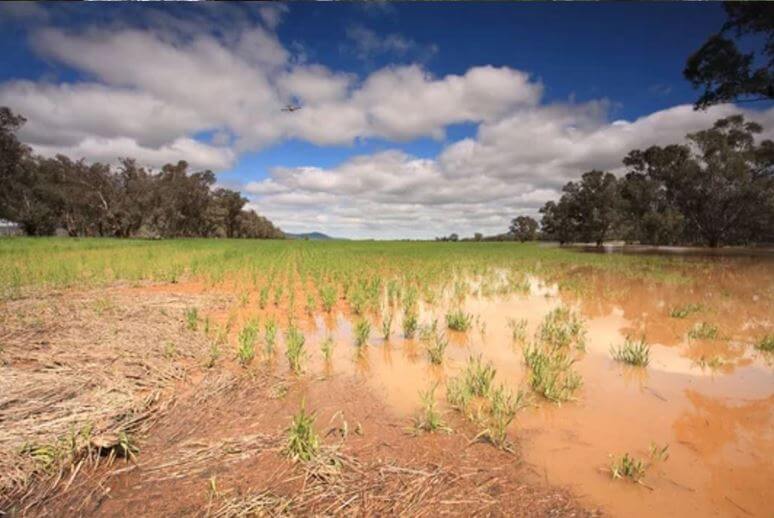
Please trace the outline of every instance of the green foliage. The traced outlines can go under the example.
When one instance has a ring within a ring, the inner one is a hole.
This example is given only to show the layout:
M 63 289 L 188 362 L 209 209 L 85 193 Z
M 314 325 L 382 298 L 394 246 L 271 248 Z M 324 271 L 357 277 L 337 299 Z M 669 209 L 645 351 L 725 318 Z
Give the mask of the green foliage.
M 382 314 L 382 336 L 385 341 L 389 340 L 392 328 L 393 316 L 392 311 L 385 308 Z
M 512 332 L 512 337 L 514 341 L 522 343 L 526 341 L 526 328 L 528 323 L 527 319 L 521 319 L 517 320 L 509 317 L 508 322 L 508 326 Z
M 322 342 L 321 347 L 321 351 L 325 360 L 326 361 L 330 361 L 333 352 L 334 344 L 333 338 L 329 336 Z
M 472 321 L 472 316 L 464 312 L 460 309 L 456 309 L 446 314 L 447 327 L 456 331 L 467 331 L 471 327 Z
M 277 330 L 277 324 L 275 320 L 270 317 L 265 321 L 264 328 L 264 336 L 265 352 L 269 355 L 273 354 L 275 349 Z
M 357 323 L 355 327 L 355 342 L 356 346 L 361 347 L 367 344 L 370 336 L 371 330 L 371 326 L 370 321 L 362 317 Z
M 717 338 L 718 334 L 718 328 L 712 324 L 705 322 L 701 322 L 696 324 L 690 329 L 688 333 L 688 337 L 692 339 L 713 339 Z
M 320 290 L 320 295 L 323 308 L 325 312 L 330 313 L 337 300 L 337 294 L 335 286 L 331 285 L 324 285 Z
M 261 310 L 265 309 L 268 303 L 269 293 L 269 285 L 264 285 L 266 286 L 262 286 L 259 292 L 259 306 Z
M 571 358 L 565 350 L 548 348 L 537 343 L 524 348 L 523 352 L 525 363 L 530 368 L 529 379 L 529 384 L 534 391 L 551 401 L 559 403 L 573 399 L 575 391 L 582 385 L 582 380 L 579 374 L 571 369 L 575 361 Z
M 555 349 L 568 348 L 572 346 L 582 351 L 585 347 L 585 331 L 582 320 L 578 314 L 565 307 L 561 306 L 549 312 L 544 319 L 538 329 L 536 338 L 540 343 Z
M 305 355 L 305 338 L 303 334 L 299 329 L 292 325 L 287 329 L 286 336 L 286 355 L 290 368 L 294 373 L 299 374 L 302 372 L 302 365 Z
M 760 339 L 755 345 L 756 349 L 766 352 L 774 352 L 774 334 L 767 334 Z
M 475 396 L 482 397 L 486 397 L 489 393 L 496 373 L 496 369 L 491 363 L 483 361 L 482 356 L 470 357 L 463 375 L 464 382 L 470 393 Z
M 259 326 L 257 321 L 251 320 L 240 331 L 238 335 L 238 341 L 237 358 L 240 364 L 244 367 L 248 365 L 253 359 L 255 355 L 255 342 L 258 336 L 259 330 Z
M 648 469 L 656 462 L 661 462 L 666 461 L 669 457 L 668 448 L 668 444 L 660 447 L 653 443 L 649 446 L 649 457 L 646 459 L 637 458 L 627 452 L 619 457 L 611 456 L 609 468 L 612 479 L 625 479 L 636 483 L 641 484 Z
M 185 311 L 185 316 L 186 326 L 188 330 L 194 331 L 197 329 L 199 320 L 198 309 L 194 307 L 195 308 L 187 308 Z
M 439 364 L 443 363 L 444 355 L 445 351 L 448 346 L 448 341 L 443 333 L 435 332 L 431 340 L 428 341 L 426 348 L 430 362 L 434 364 Z
M 702 310 L 702 305 L 695 303 L 690 303 L 685 305 L 673 308 L 670 312 L 670 317 L 680 319 L 685 318 L 689 316 L 694 313 L 698 312 Z
M 422 409 L 419 415 L 415 417 L 414 424 L 414 429 L 417 431 L 431 432 L 442 431 L 450 431 L 443 421 L 440 412 L 436 409 L 435 391 L 438 384 L 434 384 L 432 387 L 425 391 L 420 391 L 420 396 L 422 403 Z
M 306 413 L 305 406 L 302 401 L 301 408 L 297 414 L 293 416 L 291 424 L 287 432 L 287 440 L 286 445 L 283 451 L 291 460 L 296 461 L 308 462 L 317 456 L 320 450 L 320 439 L 314 428 L 315 420 L 315 415 Z
M 509 442 L 507 436 L 507 429 L 516 416 L 517 412 L 526 405 L 526 394 L 519 390 L 515 395 L 502 385 L 490 391 L 489 404 L 487 415 L 485 422 L 486 426 L 477 436 L 477 438 L 482 438 L 487 440 L 497 447 L 503 449 L 510 449 Z
M 408 339 L 413 338 L 418 328 L 418 317 L 415 311 L 405 312 L 403 319 L 403 329 L 404 337 Z
M 638 341 L 634 341 L 627 337 L 622 345 L 615 347 L 611 347 L 610 353 L 615 360 L 637 366 L 647 366 L 649 362 L 649 347 L 643 338 Z

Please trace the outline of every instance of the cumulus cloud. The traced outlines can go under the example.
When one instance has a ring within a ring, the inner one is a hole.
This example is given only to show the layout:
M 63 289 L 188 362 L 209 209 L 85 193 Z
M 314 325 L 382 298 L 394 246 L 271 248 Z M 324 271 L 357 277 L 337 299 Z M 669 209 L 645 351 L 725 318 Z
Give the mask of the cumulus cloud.
M 631 121 L 605 122 L 605 103 L 594 102 L 581 105 L 536 106 L 481 125 L 476 136 L 449 145 L 434 159 L 420 159 L 395 150 L 354 157 L 331 169 L 308 167 L 274 169 L 268 179 L 247 184 L 245 190 L 265 213 L 286 225 L 289 230 L 311 229 L 319 223 L 314 215 L 325 213 L 325 229 L 341 235 L 361 237 L 411 237 L 424 238 L 456 232 L 467 236 L 475 232 L 499 233 L 505 230 L 510 219 L 519 214 L 535 215 L 546 201 L 556 198 L 562 185 L 590 169 L 620 170 L 622 157 L 631 149 L 680 142 L 687 133 L 709 127 L 717 119 L 741 111 L 733 106 L 716 106 L 704 112 L 694 111 L 691 106 L 678 106 Z M 744 112 L 748 118 L 759 121 L 768 129 L 765 138 L 774 138 L 774 109 L 762 112 Z
M 130 27 L 86 28 L 75 32 L 49 26 L 34 31 L 32 41 L 37 52 L 47 59 L 77 69 L 92 79 L 87 82 L 52 84 L 13 81 L 0 85 L 0 101 L 27 115 L 31 122 L 21 134 L 34 147 L 75 145 L 86 137 L 100 138 L 129 137 L 148 150 L 157 149 L 182 136 L 190 137 L 204 131 L 225 131 L 234 136 L 235 152 L 254 151 L 288 138 L 299 138 L 319 145 L 348 144 L 360 138 L 408 140 L 426 135 L 442 139 L 446 125 L 464 122 L 483 122 L 502 116 L 517 106 L 537 104 L 543 87 L 526 73 L 505 67 L 477 66 L 462 74 L 435 78 L 419 65 L 393 66 L 378 70 L 361 80 L 351 73 L 330 70 L 322 65 L 297 62 L 270 28 L 278 22 L 283 10 L 271 8 L 268 15 L 261 11 L 266 24 L 246 26 L 223 37 L 200 31 L 202 20 L 188 20 L 190 33 L 185 33 L 186 23 L 179 24 L 176 31 L 158 30 L 171 24 L 168 14 L 153 16 L 150 28 L 139 29 Z M 298 102 L 304 109 L 289 114 L 280 110 L 285 104 Z

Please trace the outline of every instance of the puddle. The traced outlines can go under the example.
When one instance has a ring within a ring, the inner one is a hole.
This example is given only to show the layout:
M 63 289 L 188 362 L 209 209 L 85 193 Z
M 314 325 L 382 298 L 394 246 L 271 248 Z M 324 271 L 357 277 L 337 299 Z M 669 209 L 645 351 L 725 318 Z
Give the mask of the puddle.
M 768 493 L 774 481 L 774 362 L 751 345 L 764 334 L 774 332 L 774 263 L 726 259 L 697 270 L 682 282 L 664 283 L 628 278 L 617 273 L 572 273 L 555 280 L 531 277 L 525 293 L 491 294 L 481 286 L 462 303 L 465 311 L 475 316 L 474 326 L 466 333 L 447 331 L 449 343 L 442 366 L 431 366 L 420 340 L 403 340 L 400 318 L 396 317 L 389 341 L 378 337 L 381 321 L 373 314 L 370 344 L 358 353 L 353 341 L 353 319 L 339 302 L 333 312 L 299 321 L 307 339 L 307 374 L 314 376 L 355 376 L 366 382 L 395 412 L 408 418 L 419 409 L 418 391 L 438 382 L 436 394 L 445 408 L 444 381 L 463 369 L 468 358 L 479 354 L 497 367 L 496 380 L 514 390 L 525 385 L 526 374 L 520 345 L 514 342 L 508 323 L 511 318 L 527 319 L 526 335 L 531 338 L 546 313 L 562 305 L 576 309 L 585 318 L 587 349 L 575 367 L 584 379 L 576 400 L 559 406 L 534 397 L 535 405 L 520 412 L 509 432 L 538 479 L 570 488 L 584 502 L 619 516 L 712 515 L 771 515 L 772 507 Z M 642 485 L 611 479 L 607 469 L 610 455 L 628 453 L 645 459 L 650 444 L 669 444 L 669 459 L 650 466 Z M 626 337 L 643 338 L 652 346 L 648 368 L 629 367 L 610 359 L 610 345 L 621 344 Z M 447 293 L 430 305 L 420 302 L 420 323 L 437 319 L 442 330 L 451 295 Z M 716 338 L 690 338 L 691 328 L 705 321 L 717 327 Z M 319 344 L 330 335 L 336 344 L 330 364 L 323 362 Z M 674 308 L 693 308 L 683 319 L 670 316 Z M 276 357 L 277 369 L 285 369 L 284 357 Z M 231 311 L 228 318 L 239 320 L 245 316 Z

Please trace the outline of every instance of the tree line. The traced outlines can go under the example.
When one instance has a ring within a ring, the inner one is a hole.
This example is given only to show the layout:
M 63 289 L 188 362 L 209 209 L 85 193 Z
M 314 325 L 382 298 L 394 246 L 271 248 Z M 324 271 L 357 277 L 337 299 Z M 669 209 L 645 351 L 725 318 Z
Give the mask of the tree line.
M 0 218 L 18 223 L 27 235 L 50 235 L 61 229 L 71 236 L 164 237 L 284 238 L 284 233 L 267 219 L 244 207 L 248 201 L 238 192 L 223 188 L 213 188 L 216 178 L 210 170 L 192 172 L 185 161 L 166 165 L 156 172 L 141 166 L 133 158 L 122 159 L 117 167 L 97 162 L 75 161 L 63 155 L 47 158 L 35 154 L 17 139 L 16 132 L 25 122 L 24 117 L 14 114 L 8 107 L 0 107 Z
M 658 245 L 690 244 L 715 246 L 732 244 L 774 243 L 774 142 L 766 139 L 757 143 L 755 136 L 763 130 L 758 123 L 746 121 L 741 114 L 717 120 L 711 128 L 687 135 L 685 143 L 632 151 L 622 160 L 627 172 L 621 179 L 609 172 L 594 170 L 584 173 L 578 181 L 572 181 L 563 186 L 560 200 L 547 202 L 540 210 L 542 237 L 561 242 L 593 242 L 597 244 L 613 239 Z

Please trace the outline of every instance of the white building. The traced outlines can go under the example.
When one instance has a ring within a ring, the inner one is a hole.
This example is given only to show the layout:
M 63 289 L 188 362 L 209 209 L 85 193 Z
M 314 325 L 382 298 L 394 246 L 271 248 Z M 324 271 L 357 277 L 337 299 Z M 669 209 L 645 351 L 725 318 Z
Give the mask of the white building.
M 14 222 L 2 219 L 0 219 L 0 236 L 16 236 L 24 234 L 20 225 Z

